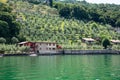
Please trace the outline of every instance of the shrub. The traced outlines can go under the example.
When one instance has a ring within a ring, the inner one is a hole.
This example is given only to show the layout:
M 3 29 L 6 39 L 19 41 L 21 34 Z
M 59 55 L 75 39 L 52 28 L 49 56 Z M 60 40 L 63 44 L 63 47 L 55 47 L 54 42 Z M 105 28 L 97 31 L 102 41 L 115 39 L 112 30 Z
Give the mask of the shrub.
M 18 38 L 14 37 L 12 37 L 11 42 L 14 44 L 19 42 Z
M 109 39 L 106 38 L 102 40 L 102 44 L 104 48 L 104 49 L 108 49 L 107 48 L 110 44 L 110 43 Z
M 0 43 L 6 43 L 6 39 L 2 37 L 0 39 Z

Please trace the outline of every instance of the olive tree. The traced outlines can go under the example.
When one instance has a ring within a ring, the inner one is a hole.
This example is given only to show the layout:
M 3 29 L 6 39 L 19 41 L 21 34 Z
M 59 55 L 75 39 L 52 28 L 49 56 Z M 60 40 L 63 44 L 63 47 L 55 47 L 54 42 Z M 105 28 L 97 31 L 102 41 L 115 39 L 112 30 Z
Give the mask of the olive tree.
M 6 39 L 2 37 L 0 37 L 0 43 L 6 43 Z
M 12 37 L 11 42 L 14 44 L 19 42 L 18 38 L 14 37 Z

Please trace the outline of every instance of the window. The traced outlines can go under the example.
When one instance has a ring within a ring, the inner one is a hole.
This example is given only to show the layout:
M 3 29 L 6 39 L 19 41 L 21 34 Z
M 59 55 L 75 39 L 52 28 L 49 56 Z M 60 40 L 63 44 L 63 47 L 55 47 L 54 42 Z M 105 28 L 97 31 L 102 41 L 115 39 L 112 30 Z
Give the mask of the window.
M 55 50 L 55 48 L 52 49 Z
M 53 46 L 55 46 L 55 43 L 53 43 Z

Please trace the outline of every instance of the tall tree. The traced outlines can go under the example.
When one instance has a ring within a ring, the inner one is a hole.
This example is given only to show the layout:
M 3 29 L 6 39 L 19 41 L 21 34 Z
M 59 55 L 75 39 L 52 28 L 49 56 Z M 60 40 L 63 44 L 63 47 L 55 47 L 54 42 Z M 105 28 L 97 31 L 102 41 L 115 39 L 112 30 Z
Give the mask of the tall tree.
M 102 44 L 104 48 L 104 49 L 108 49 L 107 48 L 110 44 L 110 43 L 109 39 L 105 38 L 104 40 L 103 38 Z
M 9 27 L 7 22 L 3 21 L 0 20 L 0 37 L 2 37 L 7 38 L 9 35 Z

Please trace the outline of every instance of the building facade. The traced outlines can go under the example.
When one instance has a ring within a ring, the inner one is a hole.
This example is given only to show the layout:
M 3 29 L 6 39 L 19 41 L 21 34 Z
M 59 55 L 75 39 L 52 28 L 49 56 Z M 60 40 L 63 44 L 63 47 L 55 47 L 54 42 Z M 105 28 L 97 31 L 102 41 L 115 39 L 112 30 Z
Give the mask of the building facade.
M 19 43 L 18 42 L 19 46 L 26 46 L 30 47 L 30 52 L 33 52 L 38 54 L 42 54 L 45 53 L 43 54 L 48 53 L 56 53 L 58 51 L 56 50 L 60 48 L 56 46 L 58 46 L 57 43 L 53 42 L 26 42 L 28 41 Z
M 54 42 L 36 42 L 35 45 L 36 45 L 35 52 L 39 54 L 46 53 L 56 53 L 57 49 L 56 45 L 57 46 L 58 45 Z

